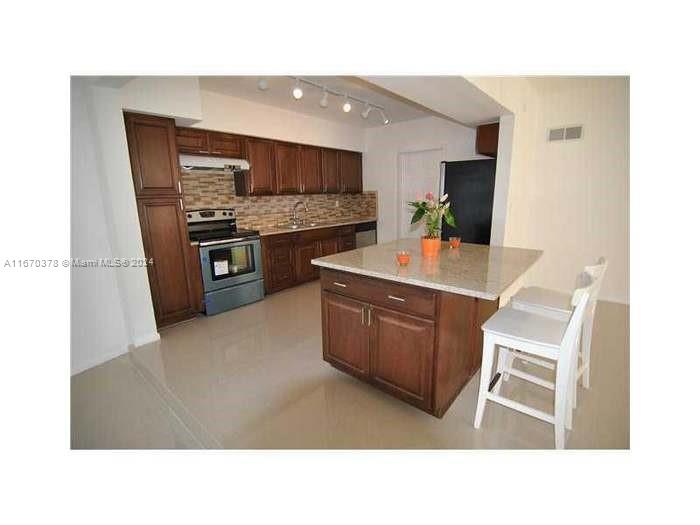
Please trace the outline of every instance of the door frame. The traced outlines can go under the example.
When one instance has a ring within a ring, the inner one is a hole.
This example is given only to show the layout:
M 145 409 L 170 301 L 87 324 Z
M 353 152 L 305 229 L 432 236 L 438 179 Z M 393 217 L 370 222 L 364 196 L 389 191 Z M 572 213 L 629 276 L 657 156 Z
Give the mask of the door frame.
M 414 153 L 422 153 L 434 151 L 440 152 L 444 158 L 446 145 L 442 144 L 438 146 L 432 146 L 399 150 L 397 157 L 397 173 L 395 189 L 396 193 L 396 239 L 401 239 L 402 204 L 403 176 L 406 155 Z M 439 163 L 437 174 L 437 187 L 439 192 L 440 184 L 440 165 Z

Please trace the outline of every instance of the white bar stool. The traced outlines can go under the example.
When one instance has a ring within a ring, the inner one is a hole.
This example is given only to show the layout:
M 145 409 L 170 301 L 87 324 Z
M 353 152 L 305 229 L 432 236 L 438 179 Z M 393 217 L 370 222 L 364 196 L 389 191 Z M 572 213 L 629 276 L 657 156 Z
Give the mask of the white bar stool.
M 569 318 L 573 310 L 571 306 L 571 295 L 566 293 L 539 287 L 528 287 L 520 290 L 511 299 L 511 307 L 544 315 L 550 315 L 555 318 L 565 320 Z M 594 280 L 586 313 L 583 322 L 581 352 L 581 366 L 578 368 L 575 385 L 582 376 L 582 386 L 587 389 L 590 387 L 590 365 L 592 330 L 598 296 L 607 267 L 607 260 L 602 256 L 596 265 L 587 266 L 583 269 Z M 555 368 L 552 363 L 513 354 L 509 360 L 509 366 L 512 358 L 516 358 L 551 369 Z M 573 406 L 577 406 L 575 390 L 572 394 Z M 508 381 L 508 373 L 517 374 L 508 369 L 504 379 Z
M 555 445 L 558 450 L 565 447 L 565 428 L 571 428 L 571 403 L 570 394 L 576 371 L 577 342 L 593 284 L 592 278 L 584 272 L 583 277 L 585 285 L 575 290 L 571 300 L 573 312 L 567 321 L 514 308 L 509 306 L 500 309 L 481 326 L 484 333 L 482 361 L 478 398 L 474 423 L 475 428 L 480 428 L 487 399 L 554 425 L 555 429 Z M 507 353 L 500 352 L 497 375 L 491 380 L 494 357 L 499 346 L 520 351 L 541 358 L 552 360 L 556 365 L 556 376 L 554 384 L 519 371 L 511 371 L 512 375 L 526 379 L 541 386 L 554 390 L 554 413 L 550 414 L 499 395 Z

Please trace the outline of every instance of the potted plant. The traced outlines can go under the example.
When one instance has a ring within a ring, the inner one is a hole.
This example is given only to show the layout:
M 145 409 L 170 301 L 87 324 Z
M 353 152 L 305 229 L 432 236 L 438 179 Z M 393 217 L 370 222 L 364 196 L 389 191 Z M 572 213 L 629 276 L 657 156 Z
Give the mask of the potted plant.
M 438 255 L 441 245 L 440 234 L 442 221 L 453 227 L 456 227 L 456 222 L 448 200 L 448 194 L 444 194 L 439 200 L 436 200 L 432 192 L 427 192 L 424 199 L 409 202 L 409 205 L 416 209 L 411 220 L 411 225 L 425 219 L 425 234 L 421 240 L 422 255 L 430 257 Z

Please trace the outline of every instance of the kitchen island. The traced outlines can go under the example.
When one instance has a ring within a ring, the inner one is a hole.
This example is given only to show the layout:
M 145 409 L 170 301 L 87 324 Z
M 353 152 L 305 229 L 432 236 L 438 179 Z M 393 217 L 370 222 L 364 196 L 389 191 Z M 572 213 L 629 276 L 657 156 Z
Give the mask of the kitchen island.
M 482 347 L 481 324 L 497 310 L 499 296 L 530 268 L 543 253 L 537 250 L 465 244 L 452 250 L 443 242 L 439 257 L 422 258 L 419 239 L 402 239 L 311 260 L 312 264 L 321 267 L 323 350 L 323 359 L 333 366 L 437 417 L 442 417 L 464 386 L 480 367 Z M 411 252 L 411 262 L 400 268 L 394 256 L 399 249 Z

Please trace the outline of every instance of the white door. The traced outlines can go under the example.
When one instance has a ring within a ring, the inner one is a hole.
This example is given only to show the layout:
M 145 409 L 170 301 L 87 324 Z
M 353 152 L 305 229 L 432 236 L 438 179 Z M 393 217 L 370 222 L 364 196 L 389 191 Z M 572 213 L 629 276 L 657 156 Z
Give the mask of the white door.
M 398 202 L 398 221 L 397 234 L 399 238 L 420 238 L 424 233 L 424 225 L 422 221 L 411 226 L 411 219 L 415 209 L 408 205 L 408 201 L 414 201 L 418 198 L 422 200 L 427 192 L 431 192 L 437 196 L 439 191 L 440 169 L 440 163 L 443 159 L 443 150 L 441 148 L 427 150 L 399 153 Z

